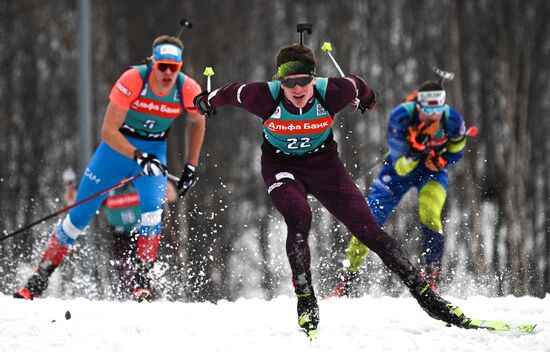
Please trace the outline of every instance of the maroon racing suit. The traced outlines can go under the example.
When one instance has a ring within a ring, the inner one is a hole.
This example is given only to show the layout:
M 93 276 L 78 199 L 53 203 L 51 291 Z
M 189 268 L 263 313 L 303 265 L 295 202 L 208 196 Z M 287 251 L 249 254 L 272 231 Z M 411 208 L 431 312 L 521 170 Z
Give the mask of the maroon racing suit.
M 265 131 L 266 121 L 283 111 L 287 111 L 293 116 L 292 121 L 299 125 L 301 116 L 305 116 L 311 109 L 320 109 L 317 105 L 321 102 L 324 109 L 330 113 L 331 124 L 328 128 L 332 128 L 332 116 L 352 102 L 357 97 L 367 107 L 375 98 L 375 93 L 363 80 L 355 76 L 329 78 L 324 87 L 324 96 L 317 91 L 304 108 L 298 109 L 286 99 L 283 92 L 274 93 L 274 82 L 261 82 L 245 84 L 239 83 L 228 84 L 209 94 L 208 102 L 213 108 L 230 105 L 242 108 L 261 118 L 264 125 L 264 138 L 261 161 L 262 173 L 266 187 L 275 206 L 284 218 L 287 225 L 286 251 L 294 278 L 309 271 L 311 258 L 308 241 L 312 218 L 312 212 L 307 200 L 307 194 L 312 195 L 352 233 L 363 243 L 378 255 L 387 267 L 397 274 L 409 288 L 418 283 L 418 271 L 411 263 L 397 241 L 380 227 L 374 218 L 362 194 L 345 168 L 339 156 L 331 129 L 321 146 L 305 154 L 292 154 L 279 149 L 268 140 Z

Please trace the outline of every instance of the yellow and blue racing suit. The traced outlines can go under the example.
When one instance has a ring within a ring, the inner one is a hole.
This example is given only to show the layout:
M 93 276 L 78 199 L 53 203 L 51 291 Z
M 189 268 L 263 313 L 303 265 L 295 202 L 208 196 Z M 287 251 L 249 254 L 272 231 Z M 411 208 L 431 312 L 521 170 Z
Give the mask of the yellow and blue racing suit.
M 420 123 L 414 101 L 401 104 L 390 113 L 388 122 L 387 137 L 389 152 L 367 198 L 367 202 L 377 222 L 383 226 L 404 195 L 413 187 L 418 188 L 419 216 L 424 237 L 423 255 L 428 266 L 432 263 L 441 263 L 444 252 L 444 241 L 441 214 L 445 202 L 448 185 L 448 165 L 458 162 L 462 156 L 466 144 L 465 123 L 460 113 L 447 105 L 440 122 L 439 128 L 426 144 L 429 150 L 434 149 L 442 152 L 441 155 L 447 162 L 446 166 L 436 172 L 427 168 L 424 163 L 425 156 L 415 159 L 409 158 L 410 146 L 408 139 L 408 126 L 416 126 Z M 348 271 L 354 273 L 358 271 L 368 255 L 368 249 L 353 236 L 346 251 L 346 258 L 349 263 Z

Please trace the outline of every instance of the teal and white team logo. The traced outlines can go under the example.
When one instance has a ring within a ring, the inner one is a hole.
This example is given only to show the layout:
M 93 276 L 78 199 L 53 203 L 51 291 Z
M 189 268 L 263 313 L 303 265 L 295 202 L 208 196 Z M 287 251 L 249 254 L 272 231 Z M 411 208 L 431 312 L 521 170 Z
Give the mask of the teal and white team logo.
M 317 116 L 323 116 L 327 114 L 326 110 L 325 110 L 321 104 L 317 104 L 316 108 L 316 112 Z
M 282 118 L 281 117 L 281 108 L 282 107 L 278 106 L 275 111 L 271 116 L 271 118 L 278 119 Z
M 154 120 L 148 119 L 150 120 L 146 120 L 143 124 L 144 128 L 149 129 L 153 129 L 155 126 L 157 122 Z

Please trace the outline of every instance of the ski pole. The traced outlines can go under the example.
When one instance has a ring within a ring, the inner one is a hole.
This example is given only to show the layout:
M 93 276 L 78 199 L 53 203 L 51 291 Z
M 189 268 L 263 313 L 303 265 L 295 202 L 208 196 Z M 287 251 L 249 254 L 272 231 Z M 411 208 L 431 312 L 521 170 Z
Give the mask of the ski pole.
M 332 46 L 330 42 L 324 42 L 321 49 L 327 53 L 335 66 L 341 77 L 345 77 L 344 73 L 331 53 L 332 49 Z M 359 108 L 360 100 L 356 97 L 352 103 L 356 110 L 358 106 Z
M 213 69 L 211 68 L 213 67 L 205 67 L 205 69 L 203 73 L 207 78 L 207 92 L 210 92 L 211 90 L 211 76 L 213 76 L 215 74 Z
M 33 222 L 5 236 L 0 238 L 0 242 L 17 234 L 27 230 L 39 224 L 56 216 L 64 213 L 75 207 L 98 197 L 104 194 L 120 187 L 127 183 L 132 181 L 144 175 L 143 174 L 139 174 L 132 177 L 123 180 L 115 185 L 97 193 L 90 196 L 82 200 L 67 207 L 57 211 L 51 214 Z
M 213 67 L 205 67 L 205 69 L 203 73 L 203 75 L 207 77 L 207 83 L 206 92 L 209 93 L 211 92 L 211 76 L 213 76 L 215 74 L 213 69 L 211 68 Z M 212 109 L 207 113 L 205 113 L 206 118 L 207 117 L 211 117 L 216 114 L 216 109 Z
M 75 207 L 87 202 L 100 196 L 113 190 L 121 187 L 127 183 L 131 182 L 145 175 L 139 174 L 134 176 L 123 180 L 115 185 L 108 188 L 90 196 L 82 200 L 67 207 L 57 211 L 51 214 L 33 222 L 5 236 L 0 238 L 0 242 L 17 234 L 27 230 L 39 224 L 56 216 L 64 213 Z M 175 182 L 179 182 L 180 179 L 177 177 L 168 173 L 167 176 L 169 179 Z
M 387 155 L 387 153 L 384 157 L 374 162 L 370 165 L 367 167 L 366 172 L 369 173 L 377 166 L 382 163 L 385 159 Z
M 178 183 L 180 180 L 181 179 L 177 177 L 169 173 L 168 172 L 167 177 L 168 179 L 174 182 Z
M 471 126 L 466 130 L 465 135 L 469 137 L 476 137 L 478 133 L 478 128 L 475 126 Z
M 332 49 L 332 46 L 330 42 L 324 42 L 321 49 L 327 53 L 335 66 L 341 77 L 343 77 L 345 76 L 342 70 L 335 59 L 331 53 Z

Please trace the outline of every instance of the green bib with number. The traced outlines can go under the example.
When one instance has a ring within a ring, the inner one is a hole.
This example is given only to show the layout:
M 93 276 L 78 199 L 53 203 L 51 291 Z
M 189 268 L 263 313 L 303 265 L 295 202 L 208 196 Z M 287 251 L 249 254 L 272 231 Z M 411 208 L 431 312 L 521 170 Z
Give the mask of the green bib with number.
M 178 91 L 179 84 L 175 84 L 171 91 L 167 95 L 163 96 L 157 95 L 151 88 L 149 82 L 144 82 L 143 88 L 138 97 L 131 105 L 127 113 L 122 129 L 130 132 L 132 135 L 149 139 L 161 139 L 165 138 L 168 131 L 175 119 L 182 114 L 181 94 Z M 135 66 L 143 80 L 148 79 L 148 69 L 147 65 Z M 185 78 L 184 74 L 180 72 L 179 77 L 182 85 Z
M 319 99 L 315 95 L 313 107 L 306 112 L 299 115 L 293 114 L 284 108 L 282 101 L 279 97 L 280 94 L 285 94 L 281 90 L 280 81 L 270 81 L 268 84 L 274 99 L 279 102 L 275 110 L 270 117 L 265 120 L 263 125 L 263 129 L 265 137 L 269 143 L 282 153 L 292 155 L 300 155 L 313 152 L 321 148 L 331 133 L 333 120 L 331 115 L 325 108 Z M 315 88 L 322 98 L 325 96 L 328 78 L 317 78 Z

